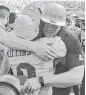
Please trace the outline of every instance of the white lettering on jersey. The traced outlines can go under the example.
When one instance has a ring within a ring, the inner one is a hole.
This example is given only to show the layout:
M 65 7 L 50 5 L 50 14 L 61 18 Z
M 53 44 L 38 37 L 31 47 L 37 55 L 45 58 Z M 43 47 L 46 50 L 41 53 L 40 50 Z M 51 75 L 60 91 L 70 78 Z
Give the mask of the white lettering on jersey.
M 21 56 L 27 56 L 31 54 L 32 53 L 27 51 L 21 50 L 10 50 L 10 48 L 7 52 L 8 57 L 12 57 Z

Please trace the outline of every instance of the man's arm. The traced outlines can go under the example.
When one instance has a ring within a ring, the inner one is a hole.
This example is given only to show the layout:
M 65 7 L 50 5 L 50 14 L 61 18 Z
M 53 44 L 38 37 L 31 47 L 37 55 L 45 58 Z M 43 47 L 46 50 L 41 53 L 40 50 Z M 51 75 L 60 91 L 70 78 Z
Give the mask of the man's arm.
M 79 62 L 79 55 L 76 59 L 76 55 L 75 57 L 75 60 L 72 59 L 74 59 L 73 57 L 71 58 L 70 63 L 71 65 L 71 60 L 73 60 L 72 63 L 73 61 L 74 63 L 70 66 L 73 68 L 68 67 L 70 68 L 68 72 L 67 70 L 66 72 L 54 75 L 49 75 L 45 76 L 47 75 L 43 76 L 42 75 L 44 82 L 44 86 L 49 87 L 50 87 L 65 88 L 77 85 L 80 85 L 82 81 L 84 73 L 84 65 L 81 63 L 83 63 L 83 59 L 82 62 Z M 33 79 L 29 79 L 25 82 L 24 89 L 28 87 L 28 84 L 32 86 L 32 88 L 35 88 L 35 90 L 40 88 L 40 86 L 39 79 L 37 78 L 31 78 Z
M 17 39 L 11 39 L 2 37 L 4 38 L 0 39 L 0 42 L 7 47 L 11 49 L 23 50 L 30 51 L 34 51 L 33 47 L 34 47 L 35 44 L 33 44 L 35 43 L 24 39 L 20 39 L 20 38 L 16 40 Z
M 81 57 L 81 48 L 80 43 L 77 37 L 69 34 L 68 35 L 66 38 L 66 42 L 65 42 L 67 49 L 66 62 L 65 66 L 66 64 L 66 66 L 69 70 L 69 71 L 62 73 L 54 75 L 49 76 L 47 77 L 48 76 L 43 76 L 45 86 L 51 86 L 59 88 L 64 88 L 76 85 L 79 85 L 81 82 L 83 77 L 84 71 L 84 66 L 83 62 L 84 64 L 83 58 L 79 58 Z
M 77 85 L 80 85 L 81 84 L 84 72 L 84 65 L 80 66 L 78 66 L 73 68 L 66 72 L 60 74 L 54 75 L 50 75 L 42 76 L 43 78 L 45 88 L 46 87 L 54 87 L 61 88 L 65 88 Z M 24 85 L 24 89 L 23 87 L 24 91 L 29 85 L 32 86 L 32 89 L 36 90 L 42 87 L 41 86 L 41 85 L 39 81 L 39 78 L 29 78 L 31 79 L 27 79 Z
M 76 37 L 72 35 L 68 35 L 68 38 L 65 39 L 67 39 L 65 45 L 66 43 L 67 49 L 66 62 L 65 66 L 66 64 L 66 67 L 70 70 L 63 73 L 58 74 L 49 76 L 47 77 L 48 76 L 43 76 L 45 86 L 51 86 L 59 88 L 64 88 L 76 85 L 79 85 L 82 81 L 83 76 L 84 72 L 84 61 L 81 55 L 81 48 L 80 43 L 77 37 Z
M 82 81 L 84 70 L 84 66 L 78 66 L 76 67 L 71 69 L 67 72 L 55 75 L 45 76 L 43 76 L 44 81 L 44 85 L 47 86 L 48 86 L 51 87 L 49 86 L 54 87 L 61 88 L 65 88 L 76 85 L 79 85 Z
M 66 60 L 66 64 L 65 64 L 66 66 L 69 70 L 63 73 L 60 73 L 60 74 L 43 76 L 44 84 L 46 87 L 54 87 L 61 88 L 65 88 L 73 86 L 78 85 L 82 82 L 83 74 L 84 74 L 84 70 L 83 59 L 79 57 L 81 57 L 81 47 L 78 39 L 77 38 L 69 37 L 69 40 L 66 40 L 69 41 L 69 43 L 67 42 L 66 47 L 67 45 L 67 53 Z M 36 89 L 40 88 L 39 84 L 40 84 L 37 78 L 36 79 L 32 79 L 34 80 L 32 84 L 31 84 L 34 89 L 34 85 Z M 30 81 L 29 82 L 29 79 L 28 79 L 25 84 L 31 83 L 31 78 Z M 37 84 L 38 82 L 38 86 Z
M 10 35 L 8 34 L 6 35 L 1 38 L 0 39 L 0 43 L 1 43 L 9 48 L 14 49 L 20 50 L 24 50 L 33 52 L 40 57 L 47 60 L 56 58 L 57 57 L 54 50 L 52 50 L 54 49 L 50 47 L 46 44 L 40 43 L 40 44 L 36 42 L 31 41 L 24 39 L 18 38 L 17 36 L 14 40 L 13 37 Z

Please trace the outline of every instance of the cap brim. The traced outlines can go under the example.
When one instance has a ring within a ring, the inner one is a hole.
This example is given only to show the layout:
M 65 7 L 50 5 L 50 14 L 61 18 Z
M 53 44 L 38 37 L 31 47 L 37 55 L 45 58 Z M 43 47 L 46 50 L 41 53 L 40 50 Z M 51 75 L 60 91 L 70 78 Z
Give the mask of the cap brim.
M 0 81 L 0 86 L 6 86 L 11 88 L 15 91 L 16 95 L 21 95 L 21 94 L 16 87 L 15 87 L 11 84 L 6 82 Z
M 67 24 L 64 22 L 52 22 L 45 18 L 41 17 L 41 20 L 47 23 L 49 23 L 55 25 L 61 26 L 65 26 Z

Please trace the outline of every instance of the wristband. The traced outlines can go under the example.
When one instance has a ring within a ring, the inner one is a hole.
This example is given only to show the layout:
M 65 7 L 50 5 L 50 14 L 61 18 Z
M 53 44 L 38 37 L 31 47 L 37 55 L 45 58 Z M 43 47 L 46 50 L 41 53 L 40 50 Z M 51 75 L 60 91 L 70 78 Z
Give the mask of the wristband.
M 42 76 L 40 76 L 39 79 L 39 81 L 41 85 L 41 87 L 44 87 L 44 81 Z

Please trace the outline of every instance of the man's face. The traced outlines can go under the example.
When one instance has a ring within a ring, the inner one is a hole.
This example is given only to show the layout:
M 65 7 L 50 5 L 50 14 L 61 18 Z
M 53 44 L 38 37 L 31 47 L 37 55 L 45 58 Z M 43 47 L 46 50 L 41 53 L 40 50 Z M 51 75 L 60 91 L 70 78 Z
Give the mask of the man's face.
M 45 23 L 43 30 L 44 35 L 48 37 L 51 37 L 57 34 L 57 33 L 60 29 L 60 26 L 53 25 L 48 23 Z
M 85 29 L 85 20 L 78 19 L 77 21 L 79 24 L 81 29 Z

